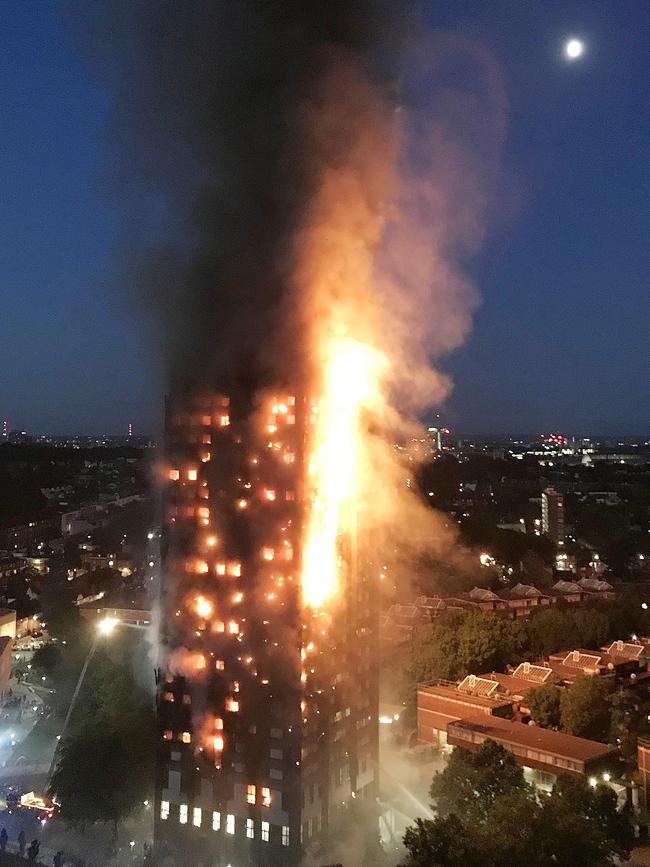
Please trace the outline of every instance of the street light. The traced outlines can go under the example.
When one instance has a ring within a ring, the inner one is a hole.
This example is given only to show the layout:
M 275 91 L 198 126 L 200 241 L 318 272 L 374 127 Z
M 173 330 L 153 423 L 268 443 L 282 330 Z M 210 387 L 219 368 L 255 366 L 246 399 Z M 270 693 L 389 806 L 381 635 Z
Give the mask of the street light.
M 98 630 L 101 635 L 107 636 L 111 634 L 120 621 L 114 617 L 107 616 L 99 621 L 97 625 Z M 96 644 L 96 641 L 93 643 Z
M 61 733 L 57 737 L 57 742 L 54 751 L 47 779 L 49 789 L 49 783 L 53 774 L 58 753 L 69 723 L 90 663 L 96 651 L 100 638 L 105 637 L 111 634 L 120 621 L 116 618 L 108 616 L 97 623 L 97 632 L 86 657 L 81 671 L 66 715 Z

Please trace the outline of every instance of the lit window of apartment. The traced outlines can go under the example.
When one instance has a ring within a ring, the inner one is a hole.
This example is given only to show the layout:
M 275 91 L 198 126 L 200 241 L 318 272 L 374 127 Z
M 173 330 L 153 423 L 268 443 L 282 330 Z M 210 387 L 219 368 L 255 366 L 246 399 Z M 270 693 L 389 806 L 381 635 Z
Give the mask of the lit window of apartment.
M 213 811 L 212 818 L 212 829 L 215 831 L 219 831 L 221 826 L 221 813 L 217 811 Z
M 269 842 L 270 830 L 270 825 L 268 821 L 262 821 L 261 826 L 261 837 L 263 842 Z
M 281 841 L 283 846 L 289 846 L 290 842 L 289 832 L 290 830 L 288 826 L 282 826 Z
M 262 795 L 262 801 L 263 805 L 267 807 L 271 805 L 271 792 L 270 788 L 266 787 L 262 787 L 261 791 Z
M 247 838 L 252 839 L 254 838 L 254 821 L 251 817 L 246 820 L 246 834 Z
M 191 733 L 186 731 L 181 733 L 181 739 L 183 743 L 187 744 L 191 743 L 192 738 L 191 737 Z
M 179 819 L 181 824 L 186 824 L 188 820 L 188 804 L 180 804 Z
M 256 786 L 251 784 L 247 785 L 246 799 L 247 803 L 253 805 L 256 803 Z
M 167 819 L 169 815 L 170 806 L 169 801 L 162 800 L 160 804 L 160 817 L 163 821 Z
M 235 831 L 235 816 L 231 814 L 228 814 L 226 820 L 226 832 L 231 835 L 234 835 Z
M 193 825 L 200 828 L 202 819 L 202 812 L 201 808 L 195 807 L 193 809 Z
M 196 481 L 198 476 L 198 472 L 197 469 L 188 469 L 187 473 L 187 477 L 189 481 Z

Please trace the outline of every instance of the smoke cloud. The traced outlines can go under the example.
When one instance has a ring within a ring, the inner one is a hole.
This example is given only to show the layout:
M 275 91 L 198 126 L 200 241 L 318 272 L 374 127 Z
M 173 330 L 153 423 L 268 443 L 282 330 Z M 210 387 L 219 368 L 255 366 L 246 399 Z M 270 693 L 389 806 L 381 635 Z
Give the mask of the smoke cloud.
M 115 160 L 109 184 L 126 216 L 120 253 L 127 266 L 122 282 L 138 301 L 147 325 L 160 339 L 170 392 L 219 387 L 251 394 L 279 384 L 322 397 L 328 361 L 335 354 L 349 370 L 369 373 L 358 401 L 361 415 L 349 422 L 364 438 L 354 455 L 356 482 L 348 486 L 365 528 L 383 539 L 382 546 L 410 564 L 419 552 L 462 561 L 453 531 L 416 497 L 410 485 L 414 454 L 394 448 L 422 435 L 417 416 L 446 398 L 452 383 L 434 364 L 465 341 L 479 296 L 464 267 L 483 242 L 491 188 L 497 175 L 507 107 L 497 67 L 483 47 L 455 35 L 427 33 L 413 5 L 385 0 L 261 0 L 130 3 L 126 0 L 110 0 L 96 6 L 86 45 L 116 93 L 109 129 Z M 87 22 L 89 11 L 85 3 L 79 15 Z M 335 399 L 328 412 L 341 414 Z

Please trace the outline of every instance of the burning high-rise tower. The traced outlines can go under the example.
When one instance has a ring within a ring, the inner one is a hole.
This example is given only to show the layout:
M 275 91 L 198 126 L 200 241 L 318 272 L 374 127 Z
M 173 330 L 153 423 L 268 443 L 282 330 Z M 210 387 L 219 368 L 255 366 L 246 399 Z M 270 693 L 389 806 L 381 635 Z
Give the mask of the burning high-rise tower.
M 254 0 L 138 3 L 112 0 L 106 11 L 106 33 L 114 34 L 120 73 L 112 130 L 127 178 L 116 171 L 115 186 L 128 196 L 128 240 L 144 225 L 124 283 L 140 287 L 149 317 L 162 324 L 169 394 L 164 451 L 163 595 L 161 605 L 160 757 L 156 801 L 156 849 L 179 864 L 294 865 L 340 839 L 345 812 L 377 795 L 377 694 L 376 611 L 380 568 L 407 562 L 411 571 L 414 551 L 441 556 L 451 534 L 418 497 L 412 484 L 413 455 L 400 445 L 422 435 L 416 413 L 445 396 L 449 382 L 429 362 L 460 344 L 468 330 L 476 296 L 453 262 L 481 242 L 486 176 L 473 145 L 495 153 L 500 139 L 503 102 L 495 69 L 484 54 L 463 43 L 473 94 L 446 87 L 445 63 L 457 64 L 456 48 L 445 37 L 411 54 L 408 74 L 402 74 L 408 3 L 385 0 Z
M 310 413 L 304 398 L 281 392 L 265 395 L 257 409 L 235 395 L 208 395 L 171 403 L 167 411 L 165 465 L 167 484 L 164 553 L 164 637 L 171 650 L 159 695 L 161 742 L 156 805 L 156 844 L 159 857 L 170 856 L 179 864 L 199 863 L 297 865 L 305 852 L 319 851 L 354 799 L 374 799 L 377 794 L 377 708 L 376 597 L 357 562 L 353 539 L 339 554 L 340 595 L 327 609 L 305 606 L 300 582 L 301 568 L 300 542 L 305 493 L 301 477 L 305 429 Z

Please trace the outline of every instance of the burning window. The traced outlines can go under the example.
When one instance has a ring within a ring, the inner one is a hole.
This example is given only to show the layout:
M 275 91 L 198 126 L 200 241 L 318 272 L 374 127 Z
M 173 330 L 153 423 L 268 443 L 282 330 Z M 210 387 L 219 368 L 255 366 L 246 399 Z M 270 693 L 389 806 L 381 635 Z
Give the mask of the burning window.
M 246 794 L 246 800 L 248 804 L 253 805 L 256 803 L 256 786 L 252 784 L 248 784 Z
M 181 733 L 181 741 L 186 744 L 187 744 L 191 743 L 192 737 L 191 738 L 191 733 L 187 731 Z
M 215 831 L 219 831 L 221 826 L 221 814 L 217 811 L 213 811 L 212 818 L 212 829 Z
M 240 689 L 240 685 L 239 681 L 234 681 L 232 685 L 232 689 L 234 693 L 239 693 Z
M 262 801 L 263 806 L 268 807 L 271 805 L 271 791 L 269 787 L 262 787 L 261 791 Z
M 225 414 L 223 414 L 219 416 L 219 426 L 224 427 L 229 426 L 230 422 L 230 420 L 229 415 Z
M 190 705 L 191 703 L 191 695 L 187 693 L 183 695 L 182 699 L 182 703 L 185 705 Z
M 215 721 L 215 729 L 218 730 L 223 730 L 223 719 L 221 718 L 216 718 Z
M 271 502 L 276 500 L 276 493 L 274 490 L 270 489 L 265 489 L 264 492 L 264 497 L 266 500 Z
M 174 702 L 174 694 L 171 692 L 166 692 L 164 695 L 164 700 L 168 702 Z
M 204 463 L 210 462 L 211 456 L 210 452 L 203 452 L 201 455 L 201 461 Z
M 224 748 L 224 740 L 222 736 L 219 735 L 214 737 L 213 741 L 213 745 L 216 752 L 222 752 Z
M 219 671 L 223 671 L 225 666 L 224 660 L 219 659 L 215 661 L 215 669 Z
M 241 577 L 242 571 L 241 563 L 233 561 L 228 564 L 227 569 L 227 574 L 232 577 Z
M 225 630 L 225 625 L 223 621 L 215 621 L 212 626 L 213 631 L 217 633 L 223 633 Z
M 267 561 L 273 561 L 275 556 L 274 549 L 269 547 L 263 547 L 262 550 L 262 558 Z
M 170 469 L 168 475 L 170 481 L 178 481 L 180 478 L 180 473 L 178 469 Z
M 268 821 L 262 821 L 261 826 L 261 839 L 265 842 L 269 842 L 270 825 Z
M 250 839 L 254 838 L 254 821 L 251 817 L 246 820 L 246 836 Z
M 205 415 L 201 417 L 201 422 L 203 426 L 208 426 L 208 428 L 211 424 L 212 420 L 210 415 Z
M 231 634 L 239 634 L 240 628 L 239 630 L 239 625 L 237 622 L 233 621 L 229 621 L 228 626 L 228 632 Z
M 165 730 L 163 733 L 163 739 L 168 741 L 172 740 L 173 736 L 173 732 L 170 730 Z
M 226 573 L 226 564 L 224 563 L 218 563 L 215 567 L 216 574 L 219 576 L 224 576 Z
M 193 825 L 200 828 L 202 819 L 202 810 L 198 807 L 193 807 Z
M 169 801 L 162 800 L 160 804 L 160 819 L 165 820 L 169 817 L 170 805 Z
M 188 469 L 187 472 L 187 479 L 190 481 L 196 481 L 198 477 L 198 473 L 197 469 Z
M 226 699 L 225 707 L 228 712 L 235 713 L 239 711 L 240 705 L 239 701 L 230 697 Z
M 226 833 L 233 835 L 235 832 L 235 817 L 231 814 L 227 814 L 226 823 Z
M 206 445 L 210 445 L 212 441 L 211 435 L 209 433 L 207 434 L 203 434 L 201 438 L 201 440 L 202 444 Z
M 288 826 L 282 826 L 281 841 L 283 846 L 289 846 L 290 842 L 289 832 L 290 830 Z
M 188 804 L 181 804 L 179 812 L 179 819 L 181 824 L 186 824 L 188 820 Z
M 209 600 L 202 596 L 198 596 L 196 600 L 196 612 L 198 616 L 204 619 L 209 618 L 212 614 L 214 609 L 212 604 Z

